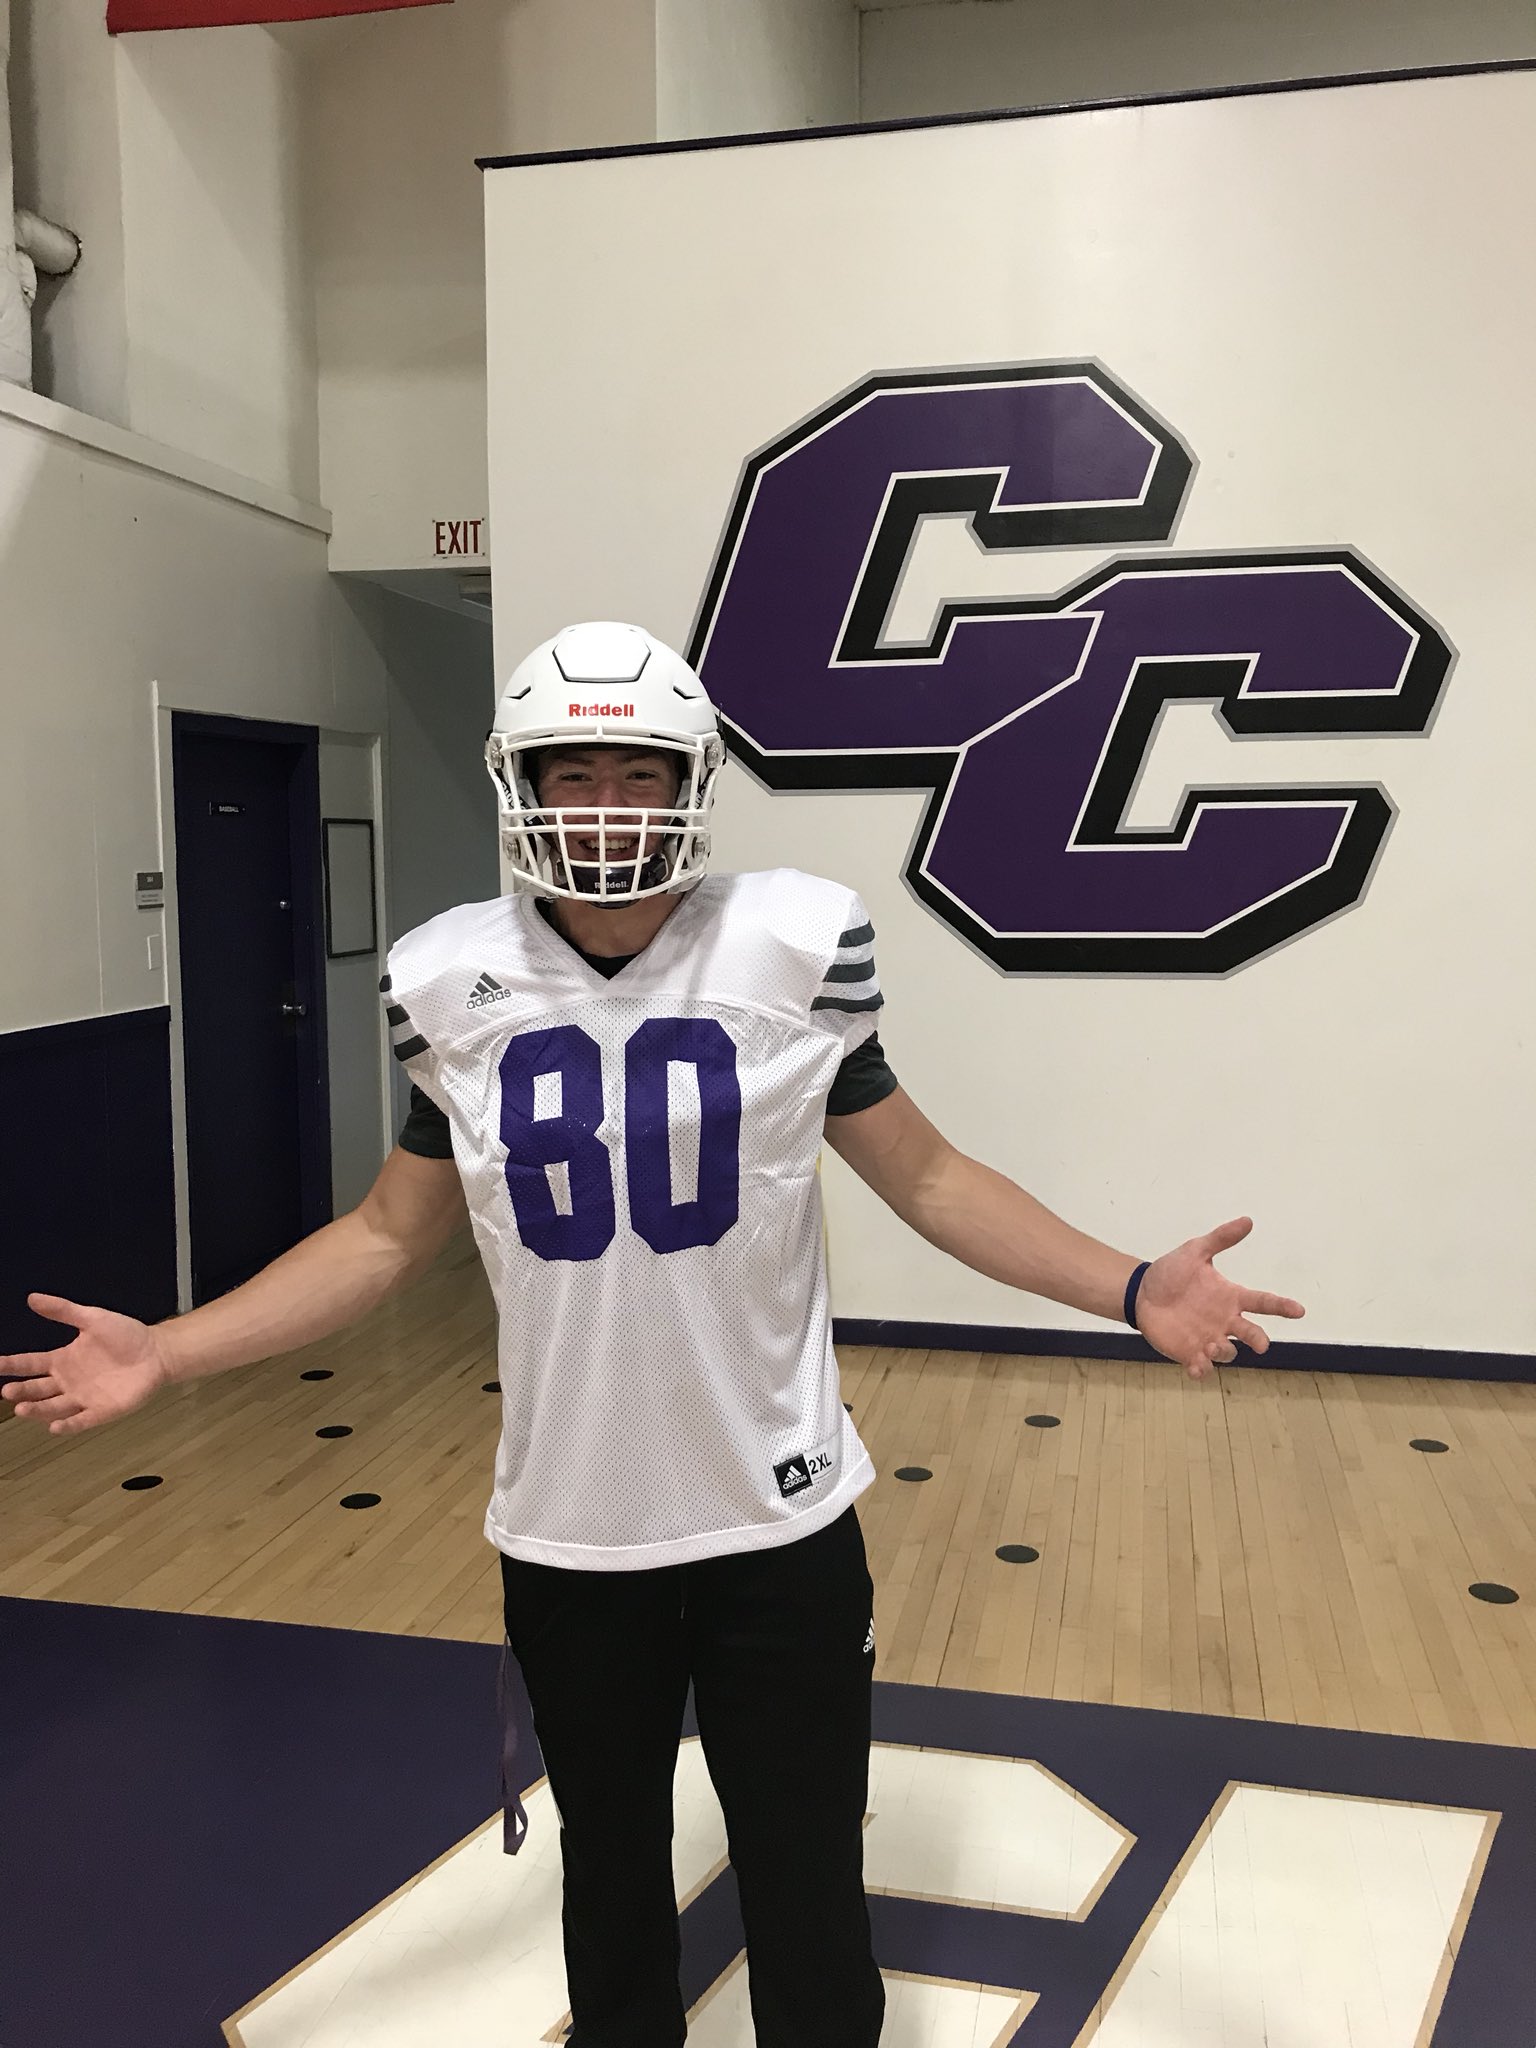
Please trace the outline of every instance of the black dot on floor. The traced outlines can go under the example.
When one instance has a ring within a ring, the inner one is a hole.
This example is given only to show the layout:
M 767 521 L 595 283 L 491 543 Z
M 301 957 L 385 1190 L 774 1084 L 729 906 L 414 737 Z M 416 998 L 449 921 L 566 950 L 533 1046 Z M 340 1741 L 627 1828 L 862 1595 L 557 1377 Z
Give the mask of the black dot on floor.
M 322 1381 L 327 1380 L 334 1376 L 332 1370 L 316 1368 L 303 1371 L 299 1376 L 302 1381 Z
M 1442 1441 L 1430 1438 L 1415 1438 L 1410 1441 L 1410 1447 L 1422 1453 L 1442 1453 L 1448 1451 L 1448 1445 Z
M 894 1475 L 898 1480 L 915 1482 L 928 1480 L 933 1476 L 930 1469 L 917 1466 L 905 1466 L 896 1469 Z
M 845 1411 L 850 1413 L 852 1412 L 851 1403 L 844 1402 L 843 1404 Z
M 1480 1582 L 1472 1584 L 1468 1589 L 1472 1596 L 1492 1604 L 1513 1604 L 1518 1602 L 1520 1596 L 1512 1589 L 1499 1584 L 1488 1582 Z
M 492 1380 L 482 1384 L 481 1391 L 486 1393 L 499 1394 L 502 1390 L 500 1380 Z
M 996 1556 L 1006 1562 L 1019 1564 L 1024 1563 L 1032 1563 L 1038 1560 L 1040 1555 L 1039 1550 L 1029 1545 L 1017 1544 L 1008 1544 L 997 1548 Z
M 358 1492 L 341 1497 L 340 1504 L 344 1509 L 367 1509 L 379 1504 L 381 1496 L 372 1492 Z
M 316 1430 L 315 1434 L 318 1438 L 327 1439 L 345 1438 L 353 1432 L 351 1426 L 343 1425 L 327 1425 Z
M 146 1474 L 132 1477 L 122 1482 L 122 1490 L 134 1491 L 147 1490 L 160 1486 L 163 1482 L 161 1475 Z
M 1026 1424 L 1032 1428 L 1041 1429 L 1047 1429 L 1060 1426 L 1060 1418 L 1049 1414 L 1036 1414 L 1025 1417 Z

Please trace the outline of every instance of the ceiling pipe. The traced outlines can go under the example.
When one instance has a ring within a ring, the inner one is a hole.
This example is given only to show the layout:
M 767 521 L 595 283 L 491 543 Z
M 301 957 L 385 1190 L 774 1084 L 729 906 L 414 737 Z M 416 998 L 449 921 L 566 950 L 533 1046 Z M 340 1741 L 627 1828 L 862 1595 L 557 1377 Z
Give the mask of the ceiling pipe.
M 63 277 L 71 273 L 80 261 L 81 245 L 79 238 L 69 229 L 56 224 L 25 208 L 16 208 L 14 218 L 16 243 L 21 252 L 30 258 L 37 270 L 51 276 Z
M 77 265 L 82 250 L 77 236 L 29 209 L 13 209 L 13 175 L 8 77 L 10 30 L 10 0 L 0 0 L 0 379 L 31 389 L 33 365 L 31 313 L 37 294 L 39 273 L 66 277 Z

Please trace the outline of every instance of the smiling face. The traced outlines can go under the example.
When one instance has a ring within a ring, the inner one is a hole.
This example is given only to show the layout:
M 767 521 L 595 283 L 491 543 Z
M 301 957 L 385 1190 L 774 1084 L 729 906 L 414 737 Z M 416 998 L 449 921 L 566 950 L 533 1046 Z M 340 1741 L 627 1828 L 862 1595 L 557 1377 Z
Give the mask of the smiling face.
M 536 765 L 536 793 L 541 809 L 560 812 L 566 858 L 576 887 L 602 894 L 604 872 L 620 864 L 627 878 L 660 851 L 668 831 L 677 829 L 672 818 L 658 819 L 656 829 L 646 829 L 650 813 L 671 813 L 678 799 L 682 765 L 679 756 L 668 748 L 604 744 L 544 748 Z

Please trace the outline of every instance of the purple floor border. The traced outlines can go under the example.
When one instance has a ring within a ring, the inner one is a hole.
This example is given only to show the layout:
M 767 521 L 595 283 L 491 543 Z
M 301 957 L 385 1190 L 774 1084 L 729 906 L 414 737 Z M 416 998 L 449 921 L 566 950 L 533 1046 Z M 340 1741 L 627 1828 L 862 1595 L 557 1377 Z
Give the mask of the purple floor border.
M 16 1921 L 0 1975 L 2 2048 L 222 2048 L 220 2022 L 495 1814 L 498 1751 L 495 1646 L 0 1597 L 0 1685 L 7 1740 L 0 1754 L 0 1886 Z M 1530 1901 L 1536 1894 L 1536 1751 L 893 1683 L 875 1680 L 872 1733 L 878 1742 L 1031 1761 L 1115 1820 L 1133 1844 L 1093 1909 L 1080 1922 L 879 1893 L 869 1899 L 877 1959 L 888 1970 L 1037 1991 L 1040 2000 L 1015 2038 L 1022 2048 L 1071 2048 L 1230 1783 L 1437 1806 L 1499 1816 L 1432 2038 L 1434 2048 L 1529 2048 L 1536 1992 Z M 734 1882 L 727 1871 L 682 1914 L 682 1991 L 691 2005 L 735 1958 L 743 1939 Z M 527 1786 L 540 1767 L 524 1698 L 518 1768 Z
M 1076 1357 L 1152 1362 L 1160 1356 L 1144 1340 L 1130 1333 L 1071 1331 L 1057 1328 L 992 1326 L 839 1317 L 833 1323 L 834 1340 L 844 1344 L 1053 1357 Z M 1536 1382 L 1536 1356 L 1517 1353 L 1464 1351 L 1277 1340 L 1262 1358 L 1240 1346 L 1237 1365 L 1319 1372 L 1404 1376 L 1455 1380 Z

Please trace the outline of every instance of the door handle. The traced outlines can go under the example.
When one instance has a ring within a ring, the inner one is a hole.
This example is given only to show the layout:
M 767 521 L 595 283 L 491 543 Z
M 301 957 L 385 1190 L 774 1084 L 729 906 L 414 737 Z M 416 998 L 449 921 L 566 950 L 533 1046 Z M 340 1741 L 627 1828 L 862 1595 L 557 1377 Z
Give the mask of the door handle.
M 307 1007 L 304 1003 L 294 1002 L 284 1002 L 281 1006 L 281 1013 L 285 1016 L 304 1018 L 307 1014 Z

